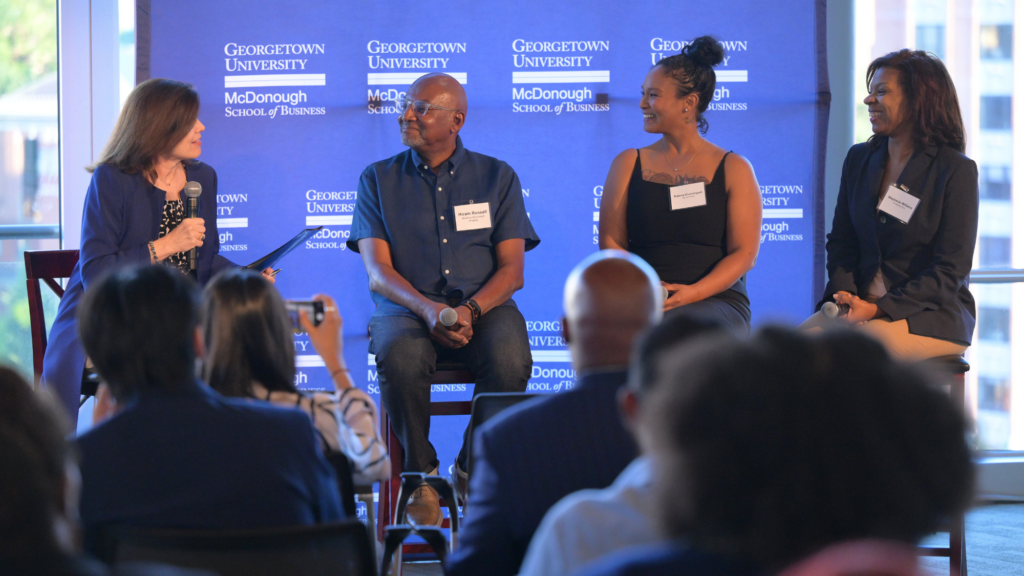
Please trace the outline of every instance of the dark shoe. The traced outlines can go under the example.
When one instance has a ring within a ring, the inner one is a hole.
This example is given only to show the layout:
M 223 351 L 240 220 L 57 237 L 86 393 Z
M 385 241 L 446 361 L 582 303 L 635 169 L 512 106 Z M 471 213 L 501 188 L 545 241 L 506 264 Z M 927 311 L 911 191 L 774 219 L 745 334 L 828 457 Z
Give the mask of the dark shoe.
M 456 497 L 457 505 L 464 507 L 467 506 L 468 474 L 461 469 L 456 461 L 453 466 L 449 479 Z
M 406 509 L 406 515 L 408 520 L 413 524 L 420 526 L 441 526 L 443 521 L 443 514 L 440 506 L 438 493 L 428 485 L 424 484 L 415 490 L 408 502 Z

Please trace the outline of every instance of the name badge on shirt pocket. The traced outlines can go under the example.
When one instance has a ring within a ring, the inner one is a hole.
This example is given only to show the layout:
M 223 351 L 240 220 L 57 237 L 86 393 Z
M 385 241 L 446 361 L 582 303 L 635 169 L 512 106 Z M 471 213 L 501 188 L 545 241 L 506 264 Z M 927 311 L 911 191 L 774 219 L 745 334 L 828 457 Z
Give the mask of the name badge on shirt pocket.
M 701 182 L 669 187 L 671 206 L 672 211 L 689 208 L 697 207 L 706 205 L 705 184 Z
M 904 224 L 908 223 L 916 209 L 921 199 L 909 194 L 905 187 L 901 188 L 891 184 L 878 204 L 877 209 L 892 216 Z
M 454 207 L 455 222 L 457 232 L 492 228 L 489 206 L 489 202 L 473 203 Z

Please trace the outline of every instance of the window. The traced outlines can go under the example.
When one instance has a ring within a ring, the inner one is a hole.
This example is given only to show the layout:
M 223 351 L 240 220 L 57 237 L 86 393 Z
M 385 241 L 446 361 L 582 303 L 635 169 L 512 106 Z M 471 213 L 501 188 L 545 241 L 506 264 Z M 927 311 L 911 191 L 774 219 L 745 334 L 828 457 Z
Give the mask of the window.
M 979 35 L 981 52 L 980 57 L 983 59 L 1007 59 L 1012 58 L 1013 36 L 1013 26 L 1009 24 L 1002 24 L 998 25 L 981 25 Z
M 945 25 L 918 25 L 916 29 L 917 47 L 920 49 L 934 54 L 941 59 L 945 58 Z
M 5 2 L 0 10 L 0 102 L 0 362 L 21 371 L 27 378 L 32 378 L 32 353 L 23 254 L 25 250 L 50 250 L 59 248 L 60 199 L 58 173 L 57 86 L 57 0 L 23 0 L 15 3 Z M 56 299 L 43 288 L 47 320 L 52 322 L 56 309 Z
M 980 123 L 982 129 L 995 130 L 1010 130 L 1012 127 L 1012 100 L 1010 96 L 980 96 L 981 106 Z
M 982 166 L 979 175 L 980 183 L 980 195 L 982 199 L 993 200 L 1009 200 L 1012 194 L 1011 175 L 1011 168 L 1006 166 Z
M 1010 338 L 1010 310 L 1007 308 L 981 307 L 978 310 L 978 335 L 981 339 L 1002 342 L 1009 342 Z
M 1004 237 L 980 237 L 977 245 L 977 249 L 979 253 L 979 262 L 981 267 L 1009 267 L 1012 262 L 1011 256 L 1012 248 L 1012 239 Z

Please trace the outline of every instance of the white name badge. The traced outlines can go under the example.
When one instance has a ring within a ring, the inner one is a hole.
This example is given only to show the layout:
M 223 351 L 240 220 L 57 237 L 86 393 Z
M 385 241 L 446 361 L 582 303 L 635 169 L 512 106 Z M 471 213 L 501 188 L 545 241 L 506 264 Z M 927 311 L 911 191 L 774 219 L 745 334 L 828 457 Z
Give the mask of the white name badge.
M 488 202 L 484 202 L 479 204 L 473 203 L 454 207 L 455 220 L 457 232 L 491 228 L 491 216 Z
M 894 217 L 901 222 L 905 224 L 909 222 L 920 201 L 920 199 L 899 188 L 895 185 L 891 185 L 882 198 L 878 205 L 878 210 L 882 211 Z
M 688 184 L 670 187 L 669 191 L 672 211 L 706 205 L 705 184 L 702 182 Z

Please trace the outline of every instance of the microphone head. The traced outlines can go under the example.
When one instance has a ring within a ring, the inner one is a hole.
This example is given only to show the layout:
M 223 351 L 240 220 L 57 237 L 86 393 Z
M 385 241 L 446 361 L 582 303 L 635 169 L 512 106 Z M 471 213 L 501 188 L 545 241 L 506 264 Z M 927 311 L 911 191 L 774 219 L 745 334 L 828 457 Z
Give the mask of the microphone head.
M 820 309 L 823 316 L 829 319 L 833 319 L 837 317 L 839 313 L 839 307 L 833 302 L 825 302 Z
M 184 190 L 185 196 L 189 198 L 198 198 L 202 192 L 202 188 L 201 184 L 195 181 L 190 181 L 186 183 Z
M 458 313 L 454 309 L 450 308 L 444 308 L 439 314 L 439 319 L 442 324 L 447 327 L 453 326 L 458 320 Z
M 667 288 L 663 286 L 661 286 L 661 290 L 662 300 L 663 302 L 668 299 L 669 296 Z

